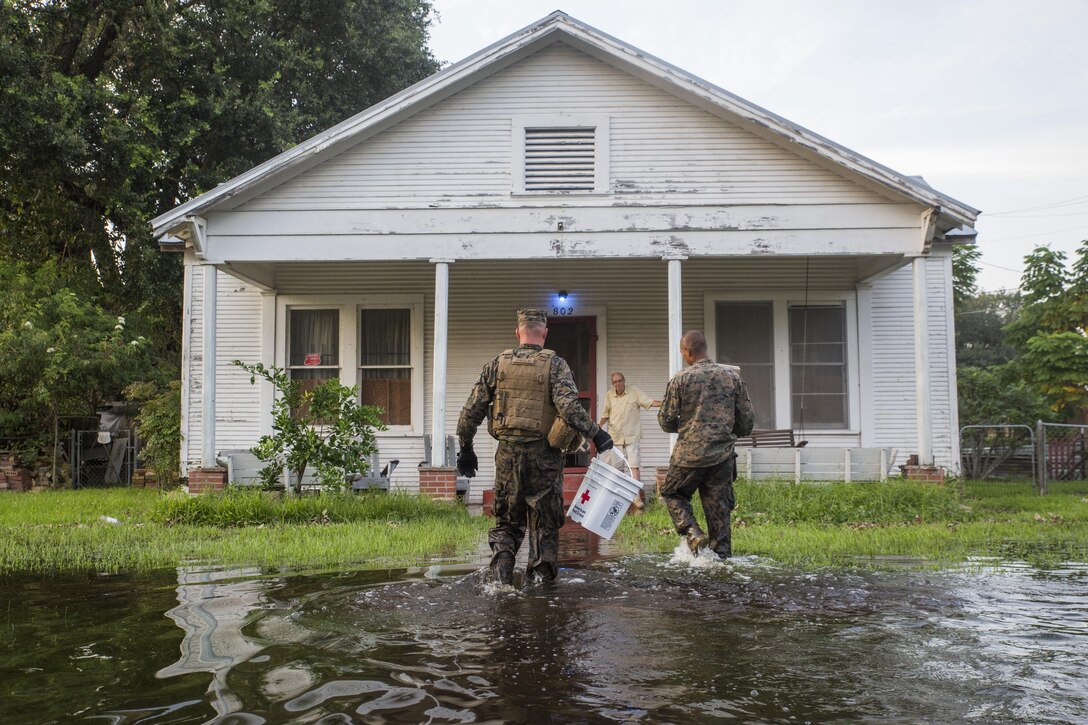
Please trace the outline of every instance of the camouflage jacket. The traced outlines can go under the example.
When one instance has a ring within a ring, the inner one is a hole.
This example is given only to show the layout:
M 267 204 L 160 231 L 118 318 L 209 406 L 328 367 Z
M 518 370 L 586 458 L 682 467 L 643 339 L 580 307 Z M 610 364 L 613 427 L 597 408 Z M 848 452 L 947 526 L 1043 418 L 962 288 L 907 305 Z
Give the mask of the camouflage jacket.
M 559 415 L 574 428 L 588 437 L 595 435 L 600 429 L 579 402 L 578 391 L 568 364 L 558 354 L 551 357 L 550 380 L 551 399 Z M 457 429 L 458 440 L 461 447 L 471 442 L 479 425 L 486 419 L 495 395 L 499 357 L 497 356 L 485 365 L 460 414 Z M 543 348 L 537 345 L 527 345 L 515 348 L 514 356 L 526 357 Z M 523 442 L 534 439 L 519 437 L 504 438 L 504 440 Z
M 754 413 L 745 384 L 735 371 L 704 358 L 676 374 L 668 384 L 658 416 L 659 425 L 666 432 L 679 434 L 670 461 L 672 465 L 687 467 L 706 467 L 718 464 L 734 456 L 733 445 L 736 437 L 749 435 L 754 425 Z

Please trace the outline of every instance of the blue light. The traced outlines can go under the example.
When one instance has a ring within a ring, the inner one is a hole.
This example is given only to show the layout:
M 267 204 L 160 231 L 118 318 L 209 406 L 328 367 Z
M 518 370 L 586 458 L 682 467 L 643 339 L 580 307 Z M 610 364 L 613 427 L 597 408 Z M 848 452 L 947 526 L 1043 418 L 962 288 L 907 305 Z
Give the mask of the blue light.
M 561 290 L 558 294 L 558 299 L 560 302 L 564 302 L 567 300 L 568 296 L 566 291 L 565 290 Z

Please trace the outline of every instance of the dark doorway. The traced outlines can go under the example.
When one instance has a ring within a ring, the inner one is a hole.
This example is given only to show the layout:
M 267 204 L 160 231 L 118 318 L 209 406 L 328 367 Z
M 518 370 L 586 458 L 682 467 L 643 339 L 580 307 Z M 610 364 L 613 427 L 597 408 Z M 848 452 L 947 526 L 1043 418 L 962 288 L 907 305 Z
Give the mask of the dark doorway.
M 545 345 L 548 349 L 555 350 L 570 366 L 578 389 L 580 402 L 592 418 L 596 419 L 597 414 L 596 367 L 596 317 L 550 317 L 548 323 L 548 333 Z M 587 468 L 591 456 L 588 451 L 568 455 L 565 464 L 567 468 Z

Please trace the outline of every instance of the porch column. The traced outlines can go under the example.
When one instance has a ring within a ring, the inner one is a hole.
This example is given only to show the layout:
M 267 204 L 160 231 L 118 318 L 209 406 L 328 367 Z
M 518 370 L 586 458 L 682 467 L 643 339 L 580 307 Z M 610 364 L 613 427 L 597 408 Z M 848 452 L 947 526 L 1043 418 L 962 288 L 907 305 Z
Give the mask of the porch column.
M 670 377 L 681 370 L 683 366 L 683 362 L 679 349 L 680 340 L 683 333 L 682 324 L 681 264 L 687 257 L 683 256 L 663 257 L 668 263 L 668 333 L 669 355 L 669 373 Z
M 448 348 L 449 266 L 455 260 L 449 259 L 431 259 L 435 266 L 433 369 L 431 452 L 431 466 L 440 467 L 452 463 L 445 460 L 447 369 Z
M 914 257 L 913 262 L 913 286 L 916 380 L 916 405 L 919 465 L 931 467 L 934 463 L 932 444 L 930 359 L 929 354 L 928 315 L 926 273 L 926 257 Z
M 217 302 L 217 268 L 211 263 L 203 266 L 203 294 L 202 315 L 203 327 L 202 331 L 203 341 L 202 351 L 203 361 L 202 394 L 202 450 L 201 463 L 204 468 L 216 467 L 215 455 L 216 415 L 216 324 Z

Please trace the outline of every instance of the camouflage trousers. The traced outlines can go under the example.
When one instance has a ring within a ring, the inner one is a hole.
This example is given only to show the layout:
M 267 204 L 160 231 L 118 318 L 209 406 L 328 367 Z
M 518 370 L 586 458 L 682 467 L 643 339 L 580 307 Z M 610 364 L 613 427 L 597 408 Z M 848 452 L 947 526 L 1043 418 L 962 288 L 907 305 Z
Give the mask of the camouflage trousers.
M 713 466 L 697 468 L 670 466 L 666 479 L 661 487 L 660 495 L 668 510 L 677 532 L 685 537 L 701 531 L 692 509 L 691 500 L 694 493 L 699 492 L 706 519 L 707 531 L 710 537 L 709 548 L 722 558 L 731 557 L 731 541 L 730 514 L 735 505 L 733 483 L 736 477 L 736 456 Z
M 493 555 L 490 568 L 504 581 L 507 570 L 512 577 L 512 565 L 528 526 L 529 538 L 527 577 L 538 576 L 545 580 L 554 580 L 558 572 L 558 531 L 565 519 L 562 498 L 562 478 L 563 458 L 561 452 L 547 445 L 546 440 L 518 443 L 500 440 L 497 448 L 495 494 L 492 509 L 497 524 L 489 531 L 488 539 Z

